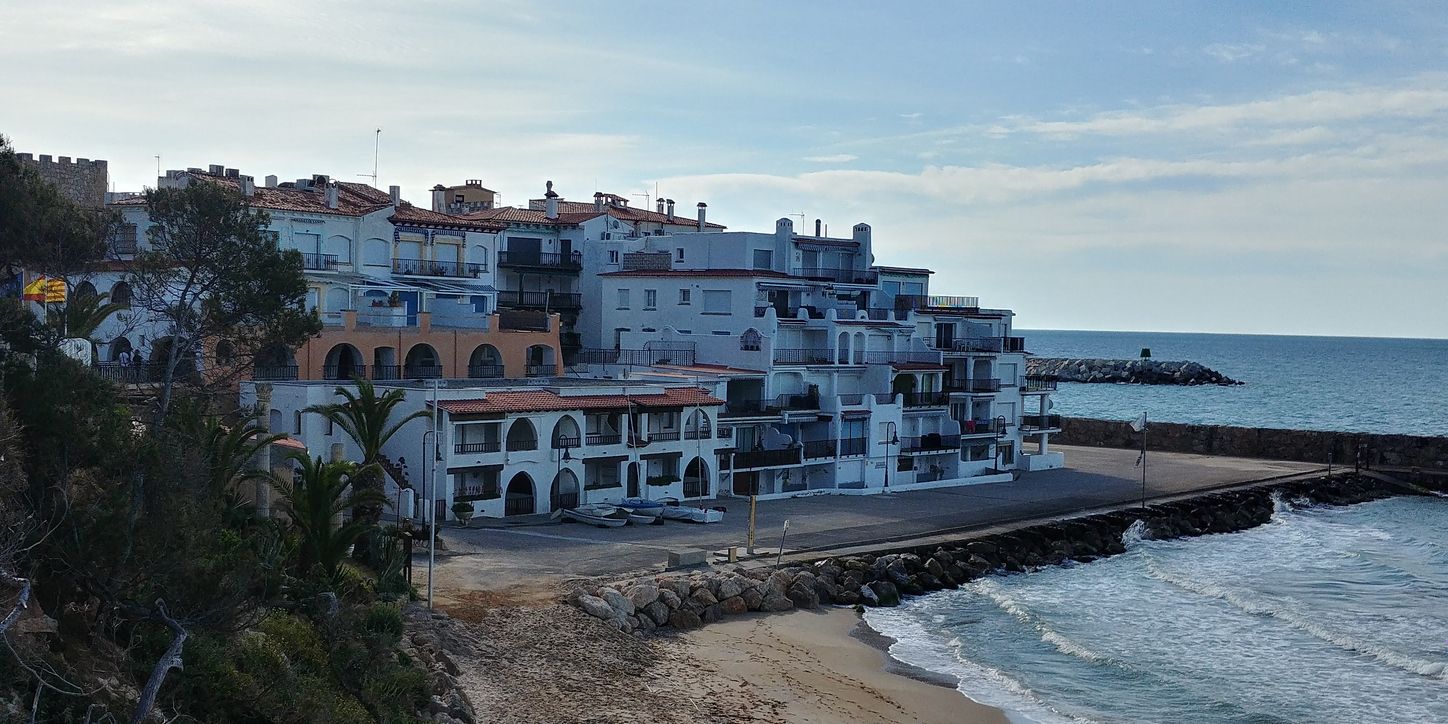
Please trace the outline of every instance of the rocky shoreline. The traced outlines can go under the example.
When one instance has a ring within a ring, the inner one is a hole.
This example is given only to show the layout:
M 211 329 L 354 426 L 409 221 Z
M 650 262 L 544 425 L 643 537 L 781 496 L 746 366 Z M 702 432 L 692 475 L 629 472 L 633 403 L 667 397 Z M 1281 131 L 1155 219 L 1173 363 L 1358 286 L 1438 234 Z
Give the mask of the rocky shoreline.
M 1196 362 L 1186 361 L 1130 360 L 1027 357 L 1027 375 L 1053 377 L 1060 381 L 1087 383 L 1114 383 L 1193 386 L 1204 385 L 1234 386 L 1244 384 Z
M 890 553 L 832 557 L 779 569 L 735 566 L 727 570 L 693 574 L 648 576 L 577 588 L 565 598 L 568 603 L 626 633 L 647 634 L 660 629 L 686 630 L 749 612 L 778 612 L 832 605 L 896 606 L 902 597 L 951 588 L 988 575 L 1024 572 L 1069 561 L 1087 562 L 1126 551 L 1122 536 L 1133 524 L 1143 539 L 1165 539 L 1245 530 L 1270 521 L 1278 497 L 1330 505 L 1346 505 L 1404 494 L 1405 490 L 1371 477 L 1349 474 L 1218 493 L 1149 506 L 1146 510 L 1123 510 L 1060 521 L 964 540 L 956 544 L 904 548 Z

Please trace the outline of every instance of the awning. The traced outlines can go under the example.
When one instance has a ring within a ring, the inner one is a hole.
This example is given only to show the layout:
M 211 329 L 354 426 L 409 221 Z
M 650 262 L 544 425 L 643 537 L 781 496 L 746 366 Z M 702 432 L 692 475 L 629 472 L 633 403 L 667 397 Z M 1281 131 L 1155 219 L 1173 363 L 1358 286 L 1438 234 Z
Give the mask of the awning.
M 582 461 L 586 464 L 602 464 L 622 462 L 629 459 L 627 455 L 620 455 L 616 456 L 585 457 Z
M 425 290 L 442 294 L 450 294 L 467 295 L 497 293 L 497 289 L 491 285 L 485 284 L 468 284 L 464 282 L 447 282 L 435 280 L 416 280 L 415 285 Z
M 683 453 L 681 452 L 670 452 L 666 453 L 660 453 L 644 454 L 640 455 L 640 460 L 645 460 L 666 459 L 673 458 L 678 459 L 682 457 Z
M 857 419 L 868 418 L 871 413 L 867 410 L 847 410 L 840 413 L 842 418 L 847 419 Z

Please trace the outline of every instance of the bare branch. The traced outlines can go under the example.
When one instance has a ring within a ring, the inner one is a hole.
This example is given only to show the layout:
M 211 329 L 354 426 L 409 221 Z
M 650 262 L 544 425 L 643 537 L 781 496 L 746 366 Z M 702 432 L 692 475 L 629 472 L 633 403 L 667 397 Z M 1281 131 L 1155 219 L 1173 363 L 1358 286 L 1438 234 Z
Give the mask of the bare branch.
M 0 635 L 4 634 L 28 606 L 31 589 L 31 584 L 28 579 L 11 577 L 11 581 L 20 584 L 20 592 L 17 602 L 10 612 L 0 623 Z
M 165 678 L 171 669 L 179 669 L 183 668 L 182 650 L 188 634 L 184 628 L 168 614 L 163 600 L 157 599 L 155 616 L 173 632 L 173 641 L 163 656 L 158 660 L 137 704 L 137 708 L 131 720 L 131 724 L 141 724 L 150 713 L 154 706 L 156 697 Z

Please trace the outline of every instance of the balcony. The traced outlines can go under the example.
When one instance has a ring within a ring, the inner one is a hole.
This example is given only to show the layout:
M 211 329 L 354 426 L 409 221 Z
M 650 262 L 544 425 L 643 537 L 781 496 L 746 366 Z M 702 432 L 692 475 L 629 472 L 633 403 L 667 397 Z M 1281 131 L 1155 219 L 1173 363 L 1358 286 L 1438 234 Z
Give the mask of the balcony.
M 958 338 L 951 340 L 949 345 L 944 345 L 944 348 L 957 353 L 998 353 L 1002 351 L 1003 345 L 1003 339 L 999 337 L 971 337 L 967 338 Z
M 576 436 L 560 436 L 555 437 L 552 441 L 552 448 L 566 450 L 580 447 L 581 439 Z
M 738 417 L 761 416 L 769 414 L 768 407 L 764 399 L 728 399 L 721 413 L 721 417 Z
M 506 290 L 498 292 L 498 306 L 503 307 L 529 309 L 575 310 L 581 309 L 581 294 L 549 291 L 526 291 Z
M 733 470 L 789 466 L 796 466 L 802 464 L 802 448 L 796 447 L 775 450 L 761 450 L 733 453 Z M 730 455 L 723 456 L 723 465 L 727 470 L 730 463 Z
M 960 449 L 961 435 L 942 435 L 933 433 L 917 437 L 909 437 L 901 438 L 901 452 L 906 454 L 911 453 L 940 452 Z
M 814 411 L 820 409 L 819 398 L 816 394 L 781 394 L 774 399 L 768 409 L 784 411 Z
M 898 295 L 894 297 L 896 310 L 945 310 L 972 313 L 979 311 L 979 298 L 971 296 L 913 295 Z
M 499 328 L 508 331 L 532 331 L 545 332 L 549 331 L 549 316 L 542 312 L 518 310 L 505 308 L 499 310 Z
M 1025 352 L 1025 342 L 1024 337 L 1003 337 L 1002 339 L 1004 352 L 1013 353 Z
M 527 377 L 552 377 L 556 376 L 556 365 L 552 364 L 528 364 L 525 369 L 525 373 Z
M 945 384 L 946 390 L 953 393 L 978 394 L 993 394 L 999 392 L 1002 386 L 1000 379 L 992 378 L 976 378 L 973 379 L 950 381 Z
M 903 392 L 904 407 L 909 408 L 936 407 L 944 407 L 949 405 L 950 397 L 948 392 L 941 391 L 933 392 Z
M 837 441 L 833 439 L 827 439 L 825 440 L 807 441 L 803 443 L 803 456 L 805 460 L 835 458 L 837 455 Z
M 1022 432 L 1031 431 L 1059 430 L 1061 426 L 1061 415 L 1023 415 L 1021 419 L 1021 423 L 1020 427 Z
M 375 381 L 410 379 L 434 379 L 443 377 L 443 368 L 439 365 L 373 365 L 371 379 Z
M 873 270 L 866 270 L 835 268 L 803 268 L 795 275 L 813 280 L 845 284 L 875 285 L 878 281 L 879 273 Z
M 454 454 L 477 454 L 496 453 L 501 451 L 501 440 L 487 440 L 489 441 L 471 442 L 463 442 L 455 443 L 454 448 Z
M 961 422 L 963 437 L 975 437 L 984 436 L 993 437 L 1004 431 L 1007 425 L 999 424 L 995 420 L 985 419 L 974 420 L 968 419 Z
M 1053 375 L 1026 375 L 1025 382 L 1021 389 L 1024 393 L 1045 392 L 1054 391 L 1058 389 L 1058 378 Z
M 112 253 L 119 255 L 133 255 L 137 253 L 138 249 L 138 245 L 137 241 L 134 237 L 127 239 L 119 238 L 111 240 L 110 245 Z
M 774 363 L 778 365 L 828 365 L 833 363 L 833 355 L 829 349 L 782 349 L 776 348 L 773 352 Z
M 461 263 L 454 261 L 411 259 L 394 259 L 392 266 L 394 274 L 413 276 L 424 276 L 458 278 L 476 278 L 486 270 L 486 265 L 477 263 Z
M 866 455 L 868 450 L 868 443 L 866 438 L 847 438 L 839 440 L 838 455 L 841 457 Z
M 479 365 L 469 365 L 468 370 L 468 377 L 472 379 L 492 379 L 504 377 L 504 367 L 500 364 L 481 364 Z
M 691 348 L 629 350 L 586 348 L 575 351 L 571 356 L 573 364 L 612 364 L 645 366 L 668 365 L 694 365 L 696 357 L 695 350 Z
M 338 266 L 338 255 L 333 254 L 307 253 L 301 254 L 303 265 L 304 270 L 325 271 L 335 271 Z
M 298 365 L 259 365 L 254 368 L 253 380 L 262 381 L 289 381 L 298 379 Z
M 900 350 L 898 351 L 886 351 L 864 352 L 863 359 L 866 364 L 937 364 L 941 362 L 940 352 L 931 350 Z
M 576 273 L 581 270 L 581 252 L 574 252 L 566 254 L 530 251 L 511 251 L 506 250 L 498 252 L 498 267 L 524 267 L 562 273 Z
M 367 376 L 367 365 L 356 364 L 354 365 L 328 365 L 323 367 L 323 378 L 327 380 L 338 380 L 365 379 Z
M 714 432 L 707 426 L 700 426 L 699 428 L 686 430 L 683 435 L 683 440 L 709 440 L 714 439 Z
M 164 371 L 165 363 L 145 363 L 124 365 L 117 362 L 101 362 L 93 365 L 92 369 L 101 377 L 108 380 L 124 384 L 135 384 L 156 382 L 160 381 Z M 177 375 L 179 378 L 181 371 L 178 367 Z
M 658 431 L 650 431 L 647 435 L 648 442 L 672 442 L 680 440 L 681 434 L 679 430 L 673 430 L 665 431 L 662 430 Z
M 621 443 L 622 439 L 622 435 L 618 433 L 590 433 L 585 436 L 585 443 L 590 446 L 603 445 L 616 445 Z

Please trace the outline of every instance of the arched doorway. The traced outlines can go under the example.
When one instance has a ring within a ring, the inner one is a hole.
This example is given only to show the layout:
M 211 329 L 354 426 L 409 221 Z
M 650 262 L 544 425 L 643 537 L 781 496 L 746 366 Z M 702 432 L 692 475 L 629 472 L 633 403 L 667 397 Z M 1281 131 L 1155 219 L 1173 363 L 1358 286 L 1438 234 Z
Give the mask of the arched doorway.
M 550 510 L 556 510 L 574 508 L 579 506 L 579 484 L 575 473 L 568 469 L 563 469 L 558 473 L 553 482 L 550 493 Z
M 83 281 L 76 285 L 72 293 L 72 299 L 93 299 L 99 296 L 95 287 L 90 281 Z
M 640 472 L 638 463 L 629 463 L 627 470 L 627 493 L 629 497 L 640 497 Z
M 537 433 L 532 423 L 526 417 L 515 421 L 509 429 L 506 438 L 506 450 L 510 452 L 517 451 L 528 451 L 537 449 Z
M 565 415 L 556 423 L 552 436 L 552 449 L 561 449 L 576 448 L 580 446 L 582 442 L 579 426 L 574 418 L 569 415 Z
M 468 378 L 498 378 L 503 376 L 504 371 L 500 353 L 493 345 L 483 344 L 474 349 L 469 359 Z
M 707 440 L 712 438 L 712 428 L 710 419 L 707 413 L 702 410 L 695 410 L 687 420 L 684 430 L 684 439 L 689 440 Z
M 366 368 L 360 352 L 350 344 L 342 343 L 333 346 L 328 352 L 324 361 L 323 378 L 329 380 L 348 380 L 356 378 L 362 378 L 366 376 Z
M 404 365 L 404 377 L 409 379 L 420 378 L 437 378 L 442 376 L 442 368 L 438 354 L 430 344 L 420 343 L 413 346 L 407 354 Z
M 533 345 L 528 348 L 526 353 L 527 365 L 525 372 L 527 377 L 550 377 L 555 375 L 556 369 L 555 357 L 553 348 L 545 345 Z
M 902 374 L 895 377 L 892 384 L 892 392 L 896 394 L 909 394 L 915 392 L 917 386 L 917 382 L 913 374 Z
M 695 457 L 686 467 L 683 479 L 683 497 L 690 498 L 710 497 L 709 471 L 706 463 L 701 457 Z
M 509 481 L 505 495 L 505 516 L 526 515 L 535 513 L 534 485 L 530 477 L 525 473 L 520 472 Z
M 850 360 L 850 341 L 851 337 L 848 332 L 841 332 L 837 338 L 837 364 L 849 364 Z
M 127 360 L 130 359 L 129 354 L 133 349 L 131 342 L 126 337 L 122 336 L 111 341 L 109 348 L 109 355 L 110 361 L 119 363 L 121 360 L 120 354 L 124 353 L 128 354 Z
M 130 286 L 127 282 L 122 281 L 117 283 L 111 288 L 109 299 L 111 302 L 128 308 L 132 302 L 132 294 Z

